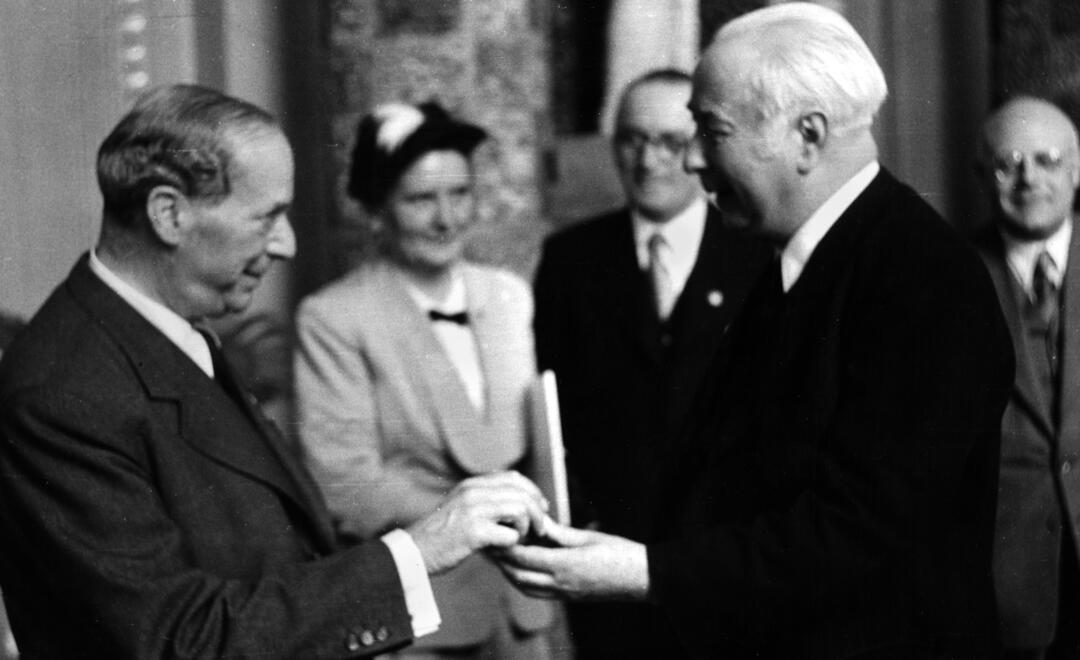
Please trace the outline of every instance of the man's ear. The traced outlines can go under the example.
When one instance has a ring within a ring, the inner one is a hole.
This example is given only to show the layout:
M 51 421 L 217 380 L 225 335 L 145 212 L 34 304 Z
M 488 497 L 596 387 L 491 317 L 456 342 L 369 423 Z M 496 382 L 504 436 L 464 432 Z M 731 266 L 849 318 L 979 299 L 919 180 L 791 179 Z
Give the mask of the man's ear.
M 801 143 L 801 148 L 798 169 L 801 174 L 805 174 L 811 170 L 820 157 L 821 152 L 829 138 L 827 118 L 820 112 L 811 112 L 802 115 L 798 118 L 796 127 Z
M 147 196 L 146 207 L 147 216 L 151 230 L 163 243 L 175 247 L 180 243 L 186 226 L 186 219 L 185 214 L 189 212 L 189 204 L 185 196 L 175 187 L 167 185 L 154 186 Z

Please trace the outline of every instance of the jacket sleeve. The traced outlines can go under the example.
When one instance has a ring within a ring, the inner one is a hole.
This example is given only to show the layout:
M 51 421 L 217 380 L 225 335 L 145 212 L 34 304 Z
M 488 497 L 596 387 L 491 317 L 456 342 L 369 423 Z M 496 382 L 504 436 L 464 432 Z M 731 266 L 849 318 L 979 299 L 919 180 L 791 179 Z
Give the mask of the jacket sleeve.
M 40 385 L 10 394 L 0 406 L 0 523 L 6 538 L 0 562 L 6 592 L 28 657 L 54 657 L 56 649 L 33 647 L 60 637 L 59 648 L 85 647 L 85 657 L 138 658 L 331 658 L 358 657 L 384 652 L 411 640 L 411 626 L 392 557 L 383 543 L 364 544 L 327 557 L 291 562 L 272 561 L 251 579 L 230 579 L 201 567 L 196 558 L 200 539 L 186 538 L 168 511 L 173 483 L 137 441 L 157 424 L 168 426 L 168 414 L 157 419 L 131 412 L 137 391 L 122 387 L 97 395 L 69 387 Z M 243 529 L 222 530 L 221 539 L 234 539 Z M 145 405 L 165 409 L 174 403 L 148 401 Z M 283 529 L 282 540 L 295 532 Z M 251 519 L 237 518 L 238 527 Z

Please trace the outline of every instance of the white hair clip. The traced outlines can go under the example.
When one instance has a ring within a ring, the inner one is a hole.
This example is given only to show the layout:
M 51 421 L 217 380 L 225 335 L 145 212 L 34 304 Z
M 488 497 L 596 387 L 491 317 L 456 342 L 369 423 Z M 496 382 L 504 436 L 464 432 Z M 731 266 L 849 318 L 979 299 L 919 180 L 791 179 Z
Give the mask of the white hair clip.
M 414 106 L 400 103 L 391 103 L 382 105 L 373 110 L 373 115 L 380 123 L 376 136 L 376 143 L 378 147 L 388 154 L 394 152 L 408 137 L 414 133 L 425 120 L 425 115 Z

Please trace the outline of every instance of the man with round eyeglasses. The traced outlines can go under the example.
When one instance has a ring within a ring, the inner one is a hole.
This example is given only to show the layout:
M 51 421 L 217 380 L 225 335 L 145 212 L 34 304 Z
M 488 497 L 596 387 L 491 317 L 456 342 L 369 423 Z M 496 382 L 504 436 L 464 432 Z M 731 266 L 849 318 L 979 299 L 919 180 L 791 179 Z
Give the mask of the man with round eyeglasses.
M 979 165 L 994 207 L 994 221 L 976 241 L 990 272 L 1011 331 L 1017 359 L 1015 383 L 1002 422 L 1001 460 L 994 554 L 995 586 L 1006 658 L 1080 658 L 1080 634 L 1074 628 L 1080 614 L 1080 559 L 1075 538 L 1080 529 L 1080 471 L 1075 470 L 1080 451 L 1080 242 L 1074 238 L 1073 205 L 1080 178 L 1077 129 L 1067 115 L 1048 101 L 1027 96 L 1010 99 L 988 118 L 984 126 Z
M 697 176 L 684 170 L 684 156 L 695 126 L 687 106 L 691 93 L 691 77 L 676 70 L 655 70 L 631 82 L 622 94 L 612 142 L 612 155 L 627 200 L 626 207 L 576 225 L 550 238 L 545 244 L 535 284 L 538 360 L 541 367 L 554 370 L 558 379 L 564 431 L 571 471 L 575 521 L 641 541 L 655 540 L 661 490 L 671 481 L 680 431 L 691 418 L 691 406 L 724 333 L 756 277 L 771 257 L 771 248 L 723 228 L 717 211 L 709 209 Z M 671 642 L 658 626 L 659 612 L 640 604 L 572 604 L 570 614 L 579 659 L 657 657 Z

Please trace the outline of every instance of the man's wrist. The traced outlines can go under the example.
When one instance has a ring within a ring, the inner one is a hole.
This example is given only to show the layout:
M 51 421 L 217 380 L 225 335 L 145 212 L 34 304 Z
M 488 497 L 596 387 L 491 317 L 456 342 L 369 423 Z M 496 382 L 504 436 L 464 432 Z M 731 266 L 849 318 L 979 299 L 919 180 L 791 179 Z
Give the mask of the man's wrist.
M 431 586 L 422 554 L 410 535 L 405 530 L 397 529 L 382 536 L 380 540 L 388 547 L 395 562 L 411 621 L 414 636 L 419 637 L 435 632 L 441 624 L 441 619 Z

